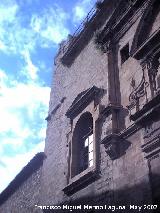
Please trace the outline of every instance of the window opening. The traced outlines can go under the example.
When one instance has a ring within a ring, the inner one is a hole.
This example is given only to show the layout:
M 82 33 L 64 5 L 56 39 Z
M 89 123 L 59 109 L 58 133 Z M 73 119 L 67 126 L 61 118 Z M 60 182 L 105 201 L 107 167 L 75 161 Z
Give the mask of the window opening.
M 93 119 L 91 113 L 88 112 L 83 114 L 77 123 L 77 124 L 74 131 L 72 143 L 72 177 L 82 172 L 88 168 L 93 166 L 94 155 L 93 134 Z
M 87 169 L 89 167 L 93 166 L 93 130 L 91 130 L 88 134 L 83 137 L 84 144 L 83 148 L 84 146 L 83 150 L 84 148 L 84 153 L 83 151 L 84 154 L 82 158 L 83 158 L 83 162 L 84 166 L 83 170 Z

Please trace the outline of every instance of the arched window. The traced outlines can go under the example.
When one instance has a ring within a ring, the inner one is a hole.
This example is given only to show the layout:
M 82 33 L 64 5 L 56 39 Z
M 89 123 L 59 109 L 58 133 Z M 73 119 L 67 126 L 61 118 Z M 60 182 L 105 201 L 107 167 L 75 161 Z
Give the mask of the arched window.
M 71 168 L 71 177 L 73 177 L 77 175 L 85 170 L 89 167 L 92 167 L 93 165 L 93 155 L 94 157 L 93 150 L 94 152 L 93 143 L 93 118 L 91 113 L 87 112 L 83 114 L 82 114 L 78 121 L 76 125 L 73 133 L 72 144 L 72 149 Z
M 67 181 L 68 185 L 63 188 L 64 194 L 70 195 L 92 183 L 97 177 L 98 172 L 99 146 L 96 142 L 96 138 L 98 137 L 98 130 L 97 126 L 99 115 L 99 109 L 98 105 L 100 92 L 103 91 L 95 86 L 93 86 L 85 90 L 78 94 L 67 111 L 66 115 L 70 120 L 70 131 L 67 136 L 68 148 L 68 170 Z

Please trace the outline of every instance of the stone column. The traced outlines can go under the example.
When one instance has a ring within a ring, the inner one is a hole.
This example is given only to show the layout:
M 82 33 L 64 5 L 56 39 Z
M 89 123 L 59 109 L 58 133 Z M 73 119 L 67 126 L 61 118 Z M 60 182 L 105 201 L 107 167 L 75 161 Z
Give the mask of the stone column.
M 116 44 L 115 44 L 111 41 L 109 41 L 106 45 L 107 52 L 108 58 L 108 84 L 109 98 L 109 102 L 112 104 L 120 104 L 121 99 L 120 90 L 119 74 L 118 63 L 118 48 Z

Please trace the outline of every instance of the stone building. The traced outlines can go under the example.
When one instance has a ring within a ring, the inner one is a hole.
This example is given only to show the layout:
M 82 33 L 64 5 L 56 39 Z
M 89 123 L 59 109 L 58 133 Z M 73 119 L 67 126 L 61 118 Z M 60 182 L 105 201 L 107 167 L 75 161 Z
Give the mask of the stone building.
M 41 181 L 42 169 L 43 161 L 45 158 L 44 152 L 36 154 L 36 155 L 22 170 L 11 182 L 8 186 L 0 195 L 0 212 L 3 213 L 24 213 L 37 212 L 37 210 L 34 206 L 40 204 L 41 198 L 41 190 L 40 192 L 41 186 Z
M 160 107 L 160 0 L 104 0 L 96 2 L 96 7 L 92 9 L 80 27 L 73 36 L 69 36 L 67 41 L 61 43 L 55 62 L 54 79 L 51 92 L 48 117 L 46 119 L 48 123 L 47 128 L 45 151 L 46 158 L 44 158 L 41 173 L 38 204 L 60 206 L 69 212 L 72 207 L 74 212 L 78 211 L 75 206 L 80 205 L 81 211 L 98 212 L 98 208 L 102 208 L 101 212 L 112 212 L 109 208 L 120 205 L 124 205 L 125 209 L 114 211 L 121 212 L 139 212 L 135 205 L 142 205 L 141 212 L 159 212 L 155 205 L 160 204 Z M 92 205 L 93 209 L 88 207 L 83 205 Z M 43 208 L 44 212 L 50 211 Z M 2 205 L 6 205 L 7 199 Z M 43 209 L 38 207 L 37 211 Z

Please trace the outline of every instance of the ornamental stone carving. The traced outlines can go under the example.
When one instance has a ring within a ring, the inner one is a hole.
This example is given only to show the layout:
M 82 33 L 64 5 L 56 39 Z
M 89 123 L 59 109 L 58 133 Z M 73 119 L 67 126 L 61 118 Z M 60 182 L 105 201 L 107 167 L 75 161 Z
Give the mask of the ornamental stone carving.
M 147 88 L 149 85 L 150 84 L 146 81 L 145 76 L 144 69 L 142 70 L 143 72 L 142 77 L 140 82 L 138 86 L 136 88 L 136 83 L 134 79 L 132 77 L 131 83 L 132 91 L 130 95 L 129 96 L 129 105 L 127 107 L 130 112 L 130 116 L 131 114 L 133 109 L 135 108 L 135 111 L 139 111 L 140 110 L 141 98 L 143 98 L 145 103 L 149 102 L 148 101 Z
M 156 96 L 160 89 L 160 57 L 152 57 L 148 59 L 146 63 L 147 65 L 149 80 L 151 92 L 152 98 Z

